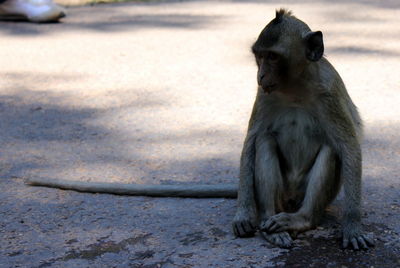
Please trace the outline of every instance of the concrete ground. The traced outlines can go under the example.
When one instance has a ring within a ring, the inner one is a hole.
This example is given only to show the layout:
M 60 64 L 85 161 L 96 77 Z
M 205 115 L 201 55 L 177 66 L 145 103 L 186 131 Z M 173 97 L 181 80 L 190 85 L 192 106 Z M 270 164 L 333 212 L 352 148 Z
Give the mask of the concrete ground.
M 399 172 L 400 134 L 400 2 L 396 0 L 380 1 L 369 0 L 233 1 L 168 1 L 89 6 L 69 8 L 69 15 L 59 24 L 0 23 L 0 188 L 0 267 L 318 267 L 399 267 L 400 241 L 400 177 Z M 250 51 L 250 46 L 266 23 L 274 17 L 274 10 L 282 6 L 288 7 L 314 30 L 323 30 L 326 55 L 342 76 L 365 121 L 364 162 L 363 215 L 364 229 L 375 234 L 377 246 L 370 251 L 340 250 L 339 232 L 340 198 L 331 208 L 322 226 L 301 235 L 292 250 L 274 248 L 259 236 L 247 239 L 235 239 L 230 228 L 236 203 L 233 199 L 186 199 L 135 197 L 80 193 L 25 185 L 24 180 L 30 177 L 140 183 L 220 183 L 237 181 L 239 157 L 256 88 L 255 64 Z

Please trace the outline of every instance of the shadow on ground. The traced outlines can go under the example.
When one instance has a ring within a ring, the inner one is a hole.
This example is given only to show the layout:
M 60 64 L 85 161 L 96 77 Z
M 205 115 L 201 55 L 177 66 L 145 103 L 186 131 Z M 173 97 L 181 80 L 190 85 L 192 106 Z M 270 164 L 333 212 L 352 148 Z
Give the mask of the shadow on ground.
M 70 7 L 70 11 L 68 16 L 62 23 L 40 24 L 35 24 L 23 22 L 1 22 L 2 26 L 0 31 L 6 34 L 32 36 L 40 34 L 50 34 L 54 35 L 73 31 L 77 32 L 85 30 L 103 32 L 130 31 L 134 32 L 141 29 L 151 28 L 181 29 L 200 29 L 226 23 L 227 17 L 215 15 L 202 15 L 193 13 L 189 14 L 181 13 L 172 13 L 162 12 L 151 14 L 143 14 L 138 15 L 130 12 L 124 7 L 131 6 L 163 6 L 180 5 L 197 1 L 159 1 L 161 2 L 141 3 L 121 3 L 102 5 L 98 5 L 95 10 L 91 6 L 79 7 Z M 383 22 L 386 18 L 376 18 L 357 15 L 351 9 L 346 12 L 339 12 L 332 10 L 326 11 L 324 16 L 326 20 L 337 21 L 339 17 L 341 22 L 362 22 L 366 24 Z M 372 7 L 394 9 L 400 8 L 400 3 L 396 0 L 383 1 L 365 0 L 360 0 L 355 3 Z M 286 1 L 276 7 L 285 6 L 289 6 L 292 4 L 309 4 L 314 1 Z M 258 3 L 271 4 L 267 1 L 255 1 L 229 0 L 226 2 L 239 3 Z M 345 0 L 335 1 L 338 2 L 349 3 Z
M 133 33 L 142 29 L 160 28 L 171 29 L 190 29 L 194 30 L 199 29 L 206 28 L 219 23 L 223 20 L 223 16 L 202 15 L 179 13 L 174 13 L 166 12 L 150 14 L 142 14 L 138 15 L 134 13 L 129 13 L 129 9 L 124 9 L 124 6 L 133 5 L 128 3 L 112 4 L 97 7 L 95 10 L 91 7 L 76 7 L 70 8 L 69 16 L 60 23 L 42 24 L 35 24 L 24 22 L 1 22 L 2 26 L 0 31 L 6 34 L 26 36 L 35 36 L 41 34 L 46 34 L 55 35 L 70 32 L 76 32 L 76 33 L 88 31 L 107 32 L 129 31 Z M 166 3 L 159 3 L 159 5 L 166 5 Z
M 158 99 L 152 95 L 140 94 L 140 97 L 118 94 L 119 98 L 128 100 L 123 104 L 101 108 L 82 107 L 75 102 L 80 97 L 70 93 L 28 89 L 18 82 L 22 75 L 33 88 L 40 87 L 40 73 L 33 75 L 27 74 L 5 74 L 8 78 L 13 77 L 14 84 L 7 88 L 6 93 L 0 94 L 0 132 L 2 151 L 1 168 L 1 177 L 20 177 L 24 178 L 36 176 L 77 180 L 91 180 L 148 183 L 217 183 L 234 181 L 237 173 L 237 163 L 227 159 L 225 153 L 215 154 L 211 157 L 203 158 L 196 155 L 196 151 L 223 144 L 228 147 L 233 143 L 232 139 L 226 139 L 226 129 L 222 128 L 217 130 L 203 129 L 195 129 L 164 133 L 159 128 L 158 132 L 143 130 L 146 121 L 151 124 L 151 111 L 169 105 L 165 99 Z M 65 79 L 81 79 L 67 75 L 59 77 L 49 75 L 54 82 Z M 178 154 L 186 149 L 195 149 L 191 156 L 184 158 Z M 171 156 L 166 158 L 158 157 L 159 153 Z M 120 114 L 128 116 L 122 119 Z M 145 115 L 150 113 L 147 119 Z
M 176 209 L 176 199 L 156 199 L 141 197 L 121 197 L 109 195 L 80 194 L 72 192 L 24 186 L 22 178 L 34 174 L 39 175 L 41 170 L 50 170 L 49 176 L 61 177 L 70 164 L 73 170 L 78 160 L 84 164 L 98 163 L 101 175 L 108 172 L 100 166 L 117 165 L 132 173 L 139 172 L 131 168 L 132 164 L 146 167 L 142 171 L 142 177 L 151 178 L 156 183 L 190 183 L 210 178 L 218 178 L 213 183 L 236 180 L 237 164 L 225 160 L 222 154 L 219 159 L 211 159 L 144 163 L 139 150 L 127 156 L 124 152 L 128 142 L 139 141 L 145 148 L 159 142 L 189 142 L 197 137 L 210 136 L 208 131 L 195 131 L 187 136 L 177 133 L 159 140 L 145 139 L 153 133 L 128 132 L 129 139 L 123 138 L 128 134 L 105 128 L 96 127 L 89 123 L 97 117 L 101 118 L 110 111 L 126 107 L 112 107 L 108 110 L 71 107 L 65 104 L 69 94 L 14 89 L 14 94 L 4 94 L 0 96 L 0 131 L 2 151 L 1 164 L 1 181 L 3 192 L 1 212 L 4 217 L 0 227 L 7 231 L 4 249 L 8 262 L 26 263 L 28 258 L 33 258 L 34 267 L 46 267 L 56 265 L 83 265 L 87 263 L 106 263 L 115 259 L 115 255 L 128 258 L 133 268 L 145 265 L 172 265 L 193 257 L 194 263 L 198 262 L 199 249 L 211 248 L 214 254 L 234 244 L 246 248 L 255 244 L 272 250 L 274 248 L 259 237 L 240 240 L 234 239 L 230 231 L 230 222 L 235 210 L 235 200 L 209 200 L 179 199 L 180 209 Z M 399 200 L 395 200 L 397 191 L 390 182 L 381 181 L 386 176 L 393 176 L 395 169 L 394 162 L 388 166 L 394 169 L 379 170 L 379 177 L 369 176 L 366 183 L 365 216 L 385 219 L 381 224 L 365 224 L 365 228 L 379 238 L 375 250 L 357 252 L 340 250 L 340 225 L 337 220 L 339 200 L 320 228 L 300 235 L 295 248 L 271 261 L 277 267 L 339 267 L 343 265 L 353 267 L 395 267 L 398 263 L 399 248 L 395 237 L 399 235 L 389 226 L 397 223 L 391 212 L 399 209 Z M 382 130 L 382 126 L 370 126 L 366 136 L 365 150 L 369 153 L 381 153 L 383 158 L 391 147 L 400 145 L 400 140 L 391 136 L 380 136 L 375 133 Z M 161 104 L 152 99 L 128 103 L 137 110 L 152 107 L 157 108 Z M 170 179 L 177 167 L 190 173 L 191 181 Z M 381 200 L 394 199 L 390 207 L 382 207 Z M 62 157 L 62 166 L 51 160 L 55 157 Z M 178 254 L 170 250 L 181 247 L 186 249 Z M 241 253 L 230 250 L 237 260 Z M 254 258 L 261 258 L 257 253 L 251 252 Z M 386 223 L 385 216 L 393 218 Z M 395 132 L 395 127 L 388 125 L 390 129 Z M 213 137 L 218 141 L 225 137 Z M 31 245 L 40 245 L 33 249 Z M 52 251 L 47 249 L 53 245 Z M 14 211 L 20 212 L 17 216 Z
M 396 8 L 394 9 L 400 8 L 400 3 L 396 0 L 379 1 L 369 0 L 358 0 L 354 1 L 351 1 L 356 4 L 364 5 L 367 7 L 384 8 L 391 9 Z M 299 1 L 295 0 L 279 1 L 273 1 L 253 0 L 226 0 L 226 2 L 241 3 L 249 3 L 247 2 L 262 3 L 271 2 L 276 3 L 281 6 L 286 6 L 292 4 L 299 4 Z M 313 3 L 315 3 L 315 1 L 311 0 L 305 0 L 300 2 L 302 3 L 300 4 L 305 4 L 309 5 Z M 347 0 L 339 0 L 334 3 L 339 3 L 347 4 L 350 2 Z M 332 3 L 332 2 L 328 0 L 324 0 L 320 2 Z M 351 13 L 351 10 L 349 10 L 349 13 Z

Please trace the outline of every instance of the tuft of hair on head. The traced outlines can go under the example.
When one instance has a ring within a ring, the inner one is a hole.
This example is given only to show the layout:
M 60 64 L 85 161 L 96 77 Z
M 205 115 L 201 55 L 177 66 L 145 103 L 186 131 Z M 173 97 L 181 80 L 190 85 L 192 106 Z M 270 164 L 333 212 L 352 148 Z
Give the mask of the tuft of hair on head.
M 279 11 L 277 8 L 276 12 L 276 16 L 274 20 L 275 23 L 280 23 L 282 20 L 283 16 L 291 16 L 292 14 L 292 12 L 284 8 L 280 8 Z

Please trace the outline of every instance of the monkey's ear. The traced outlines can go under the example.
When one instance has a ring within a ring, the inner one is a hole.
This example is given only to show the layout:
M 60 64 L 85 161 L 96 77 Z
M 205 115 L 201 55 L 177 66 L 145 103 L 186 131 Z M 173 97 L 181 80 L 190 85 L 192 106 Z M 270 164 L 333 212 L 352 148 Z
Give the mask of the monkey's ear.
M 323 36 L 321 31 L 317 31 L 315 32 L 310 32 L 305 35 L 306 51 L 306 57 L 311 61 L 318 61 L 323 55 L 324 51 Z

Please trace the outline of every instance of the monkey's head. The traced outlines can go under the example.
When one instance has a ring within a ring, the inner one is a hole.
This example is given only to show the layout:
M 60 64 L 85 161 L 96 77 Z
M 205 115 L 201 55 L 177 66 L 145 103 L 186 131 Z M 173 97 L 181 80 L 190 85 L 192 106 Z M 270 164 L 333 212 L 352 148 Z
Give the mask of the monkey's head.
M 252 47 L 252 51 L 255 56 L 258 68 L 257 81 L 264 91 L 269 93 L 294 83 L 300 78 L 308 65 L 321 59 L 324 51 L 323 38 L 321 31 L 312 32 L 308 26 L 302 21 L 293 16 L 290 12 L 284 9 L 276 10 L 276 16 L 261 32 L 257 40 Z

